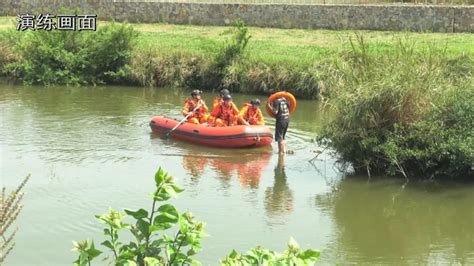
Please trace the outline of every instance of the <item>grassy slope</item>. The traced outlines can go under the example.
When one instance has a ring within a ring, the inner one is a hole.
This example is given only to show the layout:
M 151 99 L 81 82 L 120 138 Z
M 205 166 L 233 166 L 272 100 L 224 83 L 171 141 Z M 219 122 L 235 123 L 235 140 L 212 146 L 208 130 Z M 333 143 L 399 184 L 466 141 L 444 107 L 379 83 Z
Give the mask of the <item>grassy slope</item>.
M 353 31 L 308 30 L 294 29 L 276 29 L 251 27 L 249 31 L 252 37 L 247 50 L 252 59 L 259 60 L 269 63 L 277 63 L 284 62 L 304 66 L 324 57 L 350 48 L 349 37 L 353 35 Z M 151 46 L 162 51 L 178 50 L 182 52 L 212 54 L 227 36 L 222 34 L 227 27 L 170 25 L 166 24 L 136 24 L 135 28 L 144 33 L 139 42 L 138 48 Z M 416 41 L 417 46 L 424 47 L 435 45 L 439 48 L 446 48 L 449 54 L 457 55 L 463 52 L 474 55 L 474 34 L 415 33 L 361 31 L 374 52 L 390 52 L 396 43 L 395 37 L 401 37 Z
M 349 37 L 353 35 L 353 31 L 308 30 L 294 29 L 276 29 L 251 27 L 249 32 L 252 36 L 247 52 L 251 59 L 268 63 L 283 63 L 303 67 L 325 57 L 350 48 Z M 206 26 L 196 26 L 161 24 L 133 24 L 142 33 L 136 49 L 146 49 L 150 47 L 164 53 L 176 52 L 212 55 L 228 36 L 222 34 L 228 27 Z M 455 34 L 433 33 L 412 33 L 361 31 L 373 52 L 387 52 L 392 51 L 396 41 L 394 37 L 403 37 L 416 41 L 416 46 L 425 47 L 430 44 L 440 48 L 446 47 L 449 54 L 455 55 L 463 53 L 474 55 L 474 34 L 459 33 Z M 14 17 L 0 17 L 0 30 L 13 29 L 16 23 Z

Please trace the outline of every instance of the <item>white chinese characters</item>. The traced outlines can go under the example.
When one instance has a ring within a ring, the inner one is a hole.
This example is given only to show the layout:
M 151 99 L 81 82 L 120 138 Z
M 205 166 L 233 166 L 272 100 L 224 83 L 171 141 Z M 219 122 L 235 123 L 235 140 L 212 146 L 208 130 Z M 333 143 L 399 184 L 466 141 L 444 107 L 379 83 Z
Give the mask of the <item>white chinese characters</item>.
M 62 15 L 40 14 L 38 16 L 26 14 L 24 15 L 17 15 L 17 31 L 33 30 L 42 30 L 47 31 L 56 30 L 60 30 L 81 31 L 85 30 L 96 31 L 96 23 L 97 15 L 75 15 L 70 14 Z

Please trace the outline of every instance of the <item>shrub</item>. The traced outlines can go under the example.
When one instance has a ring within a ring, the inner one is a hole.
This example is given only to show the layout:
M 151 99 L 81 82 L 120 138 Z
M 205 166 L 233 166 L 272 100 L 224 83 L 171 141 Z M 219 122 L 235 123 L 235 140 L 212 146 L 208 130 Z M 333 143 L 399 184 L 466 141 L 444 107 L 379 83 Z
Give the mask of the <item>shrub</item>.
M 6 65 L 6 71 L 12 76 L 20 79 L 27 84 L 41 84 L 45 85 L 56 84 L 76 85 L 83 84 L 93 84 L 112 83 L 124 80 L 129 71 L 127 67 L 131 54 L 133 42 L 138 33 L 129 25 L 112 23 L 101 27 L 96 32 L 72 31 L 33 31 L 25 33 L 17 34 L 17 41 L 12 48 L 21 59 Z
M 259 246 L 249 251 L 244 255 L 239 254 L 234 250 L 225 258 L 221 260 L 221 264 L 225 266 L 248 265 L 311 265 L 319 259 L 320 253 L 319 251 L 310 249 L 306 250 L 301 250 L 299 246 L 293 238 L 290 238 L 287 249 L 281 254 L 275 252 L 261 247 Z
M 14 56 L 11 50 L 7 45 L 0 42 L 0 75 L 1 77 L 4 73 L 4 69 L 7 64 L 11 63 L 12 59 L 13 61 L 13 56 Z
M 7 74 L 5 68 L 8 64 L 18 60 L 20 59 L 18 55 L 14 52 L 12 48 L 14 45 L 22 36 L 17 33 L 19 32 L 13 31 L 0 31 L 0 76 L 6 75 Z
M 358 36 L 357 42 L 352 43 L 352 52 L 345 55 L 342 59 L 335 62 L 334 78 L 329 81 L 332 88 L 330 104 L 335 117 L 324 125 L 323 132 L 319 139 L 320 143 L 333 147 L 342 161 L 351 163 L 357 173 L 366 172 L 370 175 L 370 171 L 388 174 L 417 175 L 423 177 L 448 176 L 455 177 L 472 176 L 473 149 L 472 140 L 472 111 L 474 103 L 472 99 L 472 65 L 468 66 L 461 59 L 453 64 L 443 51 L 430 47 L 424 50 L 415 50 L 411 42 L 401 39 L 395 54 L 368 53 L 370 47 L 365 44 L 362 36 Z M 454 68 L 464 70 L 454 73 L 448 68 Z
M 404 128 L 397 126 L 393 133 L 389 135 L 386 142 L 381 147 L 382 152 L 386 155 L 390 163 L 389 172 L 394 173 L 398 170 L 403 171 L 403 167 L 408 169 L 416 175 L 424 175 L 432 178 L 436 176 L 461 179 L 474 178 L 474 134 L 472 130 L 474 126 L 474 91 L 471 87 L 463 86 L 456 89 L 446 91 L 435 104 L 435 106 L 425 120 L 417 121 L 408 127 Z
M 226 88 L 228 83 L 225 82 L 225 77 L 233 74 L 229 72 L 231 67 L 236 65 L 242 57 L 249 40 L 251 37 L 248 33 L 248 29 L 243 21 L 239 19 L 234 21 L 234 27 L 223 33 L 226 34 L 232 34 L 231 39 L 226 42 L 223 48 L 219 50 L 215 57 L 205 72 L 202 87 L 217 89 Z M 228 86 L 230 90 L 233 86 Z

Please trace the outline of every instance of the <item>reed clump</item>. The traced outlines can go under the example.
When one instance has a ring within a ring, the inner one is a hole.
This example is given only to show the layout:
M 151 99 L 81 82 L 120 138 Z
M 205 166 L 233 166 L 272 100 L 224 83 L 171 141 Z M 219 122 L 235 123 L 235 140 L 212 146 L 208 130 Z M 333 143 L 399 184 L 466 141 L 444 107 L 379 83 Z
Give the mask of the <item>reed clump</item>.
M 331 89 L 331 98 L 328 102 L 335 116 L 325 124 L 319 142 L 334 148 L 342 162 L 350 162 L 356 173 L 380 173 L 392 175 L 401 175 L 407 178 L 415 176 L 425 178 L 445 177 L 454 178 L 473 178 L 474 146 L 473 124 L 474 118 L 474 92 L 472 72 L 474 68 L 472 59 L 464 55 L 453 59 L 445 54 L 444 50 L 429 45 L 423 49 L 414 49 L 414 41 L 400 39 L 396 51 L 391 54 L 370 53 L 362 35 L 356 35 L 356 39 L 351 41 L 352 50 L 334 61 L 334 77 L 325 81 Z
M 2 263 L 13 248 L 14 248 L 15 244 L 13 241 L 15 235 L 18 229 L 8 230 L 17 218 L 22 209 L 21 201 L 24 194 L 23 189 L 28 180 L 30 176 L 28 175 L 16 189 L 9 193 L 6 193 L 6 188 L 2 186 L 2 191 L 0 197 L 0 234 L 1 238 L 0 243 L 0 263 Z M 9 235 L 7 235 L 7 231 L 11 231 Z

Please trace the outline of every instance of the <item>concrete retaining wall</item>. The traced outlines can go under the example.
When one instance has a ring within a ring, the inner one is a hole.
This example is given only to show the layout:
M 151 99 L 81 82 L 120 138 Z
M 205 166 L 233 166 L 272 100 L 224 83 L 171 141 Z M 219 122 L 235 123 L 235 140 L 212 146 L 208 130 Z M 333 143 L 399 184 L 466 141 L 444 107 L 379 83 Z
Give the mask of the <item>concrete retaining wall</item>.
M 366 30 L 413 31 L 448 32 L 474 32 L 474 6 L 440 6 L 418 5 L 300 5 L 278 4 L 214 4 L 192 3 L 140 2 L 133 2 L 102 0 L 70 0 L 66 1 L 50 0 L 0 0 L 0 15 L 32 14 L 37 15 L 41 13 L 58 14 L 59 7 L 72 8 L 78 8 L 82 14 L 97 14 L 100 19 L 114 19 L 119 21 L 142 22 L 163 22 L 177 24 L 216 25 L 227 25 L 237 18 L 243 19 L 248 25 L 262 27 L 317 29 L 343 29 Z

